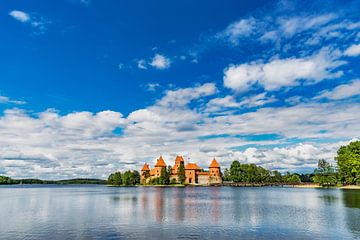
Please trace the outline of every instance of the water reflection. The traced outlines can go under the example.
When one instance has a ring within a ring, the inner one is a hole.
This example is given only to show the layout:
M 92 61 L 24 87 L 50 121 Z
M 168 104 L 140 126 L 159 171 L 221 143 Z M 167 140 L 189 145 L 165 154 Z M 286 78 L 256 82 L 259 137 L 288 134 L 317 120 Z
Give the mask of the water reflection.
M 127 188 L 109 188 L 102 186 L 53 187 L 18 187 L 6 188 L 0 187 L 0 226 L 1 238 L 8 239 L 47 239 L 52 235 L 52 240 L 61 239 L 65 236 L 69 239 L 173 239 L 177 238 L 188 239 L 232 239 L 236 238 L 251 239 L 267 239 L 271 238 L 282 239 L 352 239 L 360 236 L 359 222 L 360 218 L 360 191 L 330 189 L 326 190 L 313 189 L 279 188 L 247 188 L 213 187 L 161 188 L 149 187 Z
M 353 208 L 360 208 L 360 190 L 349 190 L 346 189 L 342 190 L 343 201 L 346 207 Z
M 174 191 L 174 199 L 173 197 L 174 204 L 175 206 L 170 210 L 173 210 L 175 214 L 174 215 L 176 221 L 179 222 L 183 222 L 183 221 L 185 217 L 185 203 L 184 198 L 185 200 L 185 193 L 182 188 L 175 188 Z

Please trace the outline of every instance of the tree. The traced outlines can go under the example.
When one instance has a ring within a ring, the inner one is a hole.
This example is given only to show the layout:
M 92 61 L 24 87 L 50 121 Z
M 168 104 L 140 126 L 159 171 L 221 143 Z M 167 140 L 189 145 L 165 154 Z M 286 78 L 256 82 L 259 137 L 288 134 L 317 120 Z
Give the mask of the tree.
M 180 165 L 178 169 L 178 179 L 179 183 L 184 184 L 185 182 L 185 172 L 184 163 L 182 162 L 180 162 Z
M 223 176 L 223 180 L 226 181 L 231 181 L 230 178 L 231 180 L 230 173 L 229 169 L 225 168 Z
M 113 185 L 121 185 L 122 183 L 122 177 L 121 172 L 116 172 L 111 174 L 110 174 L 108 178 L 108 184 Z
M 360 141 L 355 141 L 348 144 L 350 145 L 340 147 L 335 158 L 336 162 L 337 160 L 337 165 L 339 169 L 340 180 L 345 183 L 350 184 L 360 184 Z
M 284 177 L 283 175 L 283 182 L 293 184 L 302 182 L 301 181 L 299 175 L 295 174 L 290 174 L 288 171 L 287 173 Z
M 337 184 L 337 176 L 335 170 L 330 163 L 329 163 L 323 159 L 322 159 L 318 161 L 318 168 L 314 170 L 315 177 L 314 175 L 313 179 L 314 183 L 316 183 L 322 186 L 333 186 Z
M 270 176 L 270 172 L 267 170 L 261 167 L 254 164 L 242 164 L 241 165 L 239 161 L 233 161 L 233 162 L 230 167 L 229 173 L 227 177 L 230 181 L 239 182 L 253 183 L 270 182 L 271 177 Z
M 140 184 L 140 173 L 138 171 L 134 170 L 133 172 L 134 182 L 135 186 L 137 184 Z
M 127 186 L 131 185 L 135 185 L 135 180 L 134 175 L 132 171 L 129 170 L 125 172 L 122 175 L 122 181 L 123 185 Z
M 243 180 L 241 174 L 241 165 L 239 161 L 233 161 L 230 167 L 230 180 L 236 182 L 241 182 Z
M 166 168 L 162 168 L 160 173 L 159 182 L 160 184 L 164 185 L 168 185 L 170 182 L 169 176 L 168 172 Z

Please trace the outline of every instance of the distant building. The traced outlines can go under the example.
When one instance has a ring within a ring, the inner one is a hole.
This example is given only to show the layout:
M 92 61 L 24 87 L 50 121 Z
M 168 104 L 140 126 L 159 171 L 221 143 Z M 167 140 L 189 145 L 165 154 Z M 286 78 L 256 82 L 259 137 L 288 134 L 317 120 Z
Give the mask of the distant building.
M 185 166 L 185 162 L 182 156 L 177 156 L 174 165 L 171 170 L 171 174 L 170 179 L 172 181 L 178 182 L 178 175 L 180 166 L 183 165 L 185 172 L 185 184 L 200 185 L 207 185 L 218 184 L 222 183 L 221 168 L 219 164 L 215 158 L 211 161 L 208 171 L 205 171 L 195 163 L 187 163 Z M 161 170 L 164 169 L 166 170 L 167 166 L 161 155 L 152 170 L 146 162 L 141 170 L 141 183 L 144 184 L 148 183 L 152 179 L 157 178 L 161 176 Z

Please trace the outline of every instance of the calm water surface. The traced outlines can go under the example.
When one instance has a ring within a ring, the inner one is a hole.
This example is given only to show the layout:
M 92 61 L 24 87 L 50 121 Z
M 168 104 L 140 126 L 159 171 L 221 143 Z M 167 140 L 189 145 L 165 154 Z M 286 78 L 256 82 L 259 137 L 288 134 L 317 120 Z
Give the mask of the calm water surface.
M 174 187 L 166 188 L 143 187 L 119 188 L 91 185 L 57 186 L 41 185 L 23 186 L 0 186 L 0 239 L 158 239 L 323 239 L 360 239 L 360 190 L 277 188 L 194 187 L 178 188 Z

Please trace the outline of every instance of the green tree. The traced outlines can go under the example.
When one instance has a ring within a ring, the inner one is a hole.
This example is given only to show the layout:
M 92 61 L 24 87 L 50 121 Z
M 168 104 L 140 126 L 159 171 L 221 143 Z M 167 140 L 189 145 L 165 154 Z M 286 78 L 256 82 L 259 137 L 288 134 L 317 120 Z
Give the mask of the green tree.
M 318 184 L 322 186 L 333 186 L 337 184 L 337 175 L 334 168 L 332 167 L 330 163 L 329 163 L 323 159 L 322 159 L 318 161 L 318 168 L 314 170 L 315 177 L 314 175 L 313 180 L 313 182 Z
M 295 174 L 290 174 L 288 171 L 285 176 L 281 177 L 283 178 L 283 182 L 287 183 L 292 184 L 300 183 L 301 181 L 299 175 Z
M 122 183 L 122 177 L 121 172 L 116 172 L 111 174 L 110 174 L 108 178 L 108 184 L 113 185 L 121 185 Z
M 282 176 L 280 172 L 276 170 L 275 170 L 270 174 L 272 174 L 271 181 L 272 182 L 277 183 L 281 183 L 283 181 Z
M 228 172 L 230 172 L 229 176 L 231 181 L 238 182 L 242 182 L 242 176 L 241 165 L 239 161 L 233 161 L 230 167 L 230 171 Z
M 226 181 L 231 181 L 230 172 L 228 168 L 225 168 L 223 176 L 223 180 Z
M 360 184 L 360 141 L 355 141 L 348 144 L 350 145 L 340 147 L 335 158 L 336 162 L 337 160 L 337 165 L 339 169 L 340 180 L 344 183 L 351 184 Z
M 170 183 L 169 176 L 168 172 L 166 168 L 162 168 L 160 174 L 159 180 L 159 184 L 166 185 L 168 185 Z
M 233 162 L 230 167 L 230 170 L 226 173 L 226 177 L 229 181 L 240 182 L 253 183 L 257 183 L 270 182 L 271 180 L 270 171 L 254 164 L 242 164 L 241 165 L 239 161 L 233 161 Z
M 122 175 L 122 181 L 123 185 L 127 186 L 134 185 L 135 185 L 135 180 L 134 175 L 132 171 L 129 170 L 125 172 Z
M 135 186 L 136 184 L 140 184 L 140 173 L 138 171 L 134 170 L 133 173 L 134 182 Z
M 178 170 L 178 179 L 179 183 L 184 184 L 185 182 L 185 169 L 184 164 L 185 163 L 181 162 L 179 167 Z

